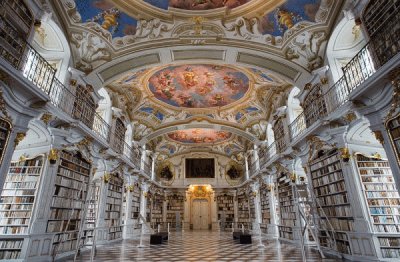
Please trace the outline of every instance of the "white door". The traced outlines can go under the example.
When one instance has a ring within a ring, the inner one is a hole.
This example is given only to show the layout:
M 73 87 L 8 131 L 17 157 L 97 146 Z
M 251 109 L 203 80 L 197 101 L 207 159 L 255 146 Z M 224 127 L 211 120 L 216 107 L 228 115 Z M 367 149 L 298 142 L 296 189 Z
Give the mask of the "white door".
M 197 199 L 193 201 L 193 211 L 192 215 L 193 223 L 193 229 L 198 230 L 204 230 L 208 229 L 209 215 L 209 209 L 208 200 L 204 199 Z

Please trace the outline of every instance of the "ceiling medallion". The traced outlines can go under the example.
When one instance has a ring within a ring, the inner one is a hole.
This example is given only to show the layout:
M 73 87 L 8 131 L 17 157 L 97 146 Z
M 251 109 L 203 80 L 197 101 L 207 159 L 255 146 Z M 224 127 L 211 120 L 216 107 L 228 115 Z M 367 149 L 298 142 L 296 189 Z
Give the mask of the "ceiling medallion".
M 145 81 L 148 87 L 148 90 L 157 101 L 175 109 L 199 109 L 220 108 L 229 107 L 236 103 L 241 102 L 251 88 L 251 82 L 248 75 L 236 69 L 231 67 L 209 64 L 185 64 L 179 65 L 169 66 L 154 72 Z

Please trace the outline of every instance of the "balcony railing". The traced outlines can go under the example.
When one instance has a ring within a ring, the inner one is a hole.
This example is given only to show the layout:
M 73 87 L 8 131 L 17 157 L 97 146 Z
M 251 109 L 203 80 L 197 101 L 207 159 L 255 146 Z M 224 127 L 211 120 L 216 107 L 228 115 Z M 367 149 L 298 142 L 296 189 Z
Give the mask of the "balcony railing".
M 117 152 L 122 154 L 136 166 L 140 168 L 140 156 L 136 150 L 125 143 L 124 139 L 111 133 L 111 127 L 96 111 L 88 102 L 78 97 L 70 90 L 66 87 L 55 77 L 56 71 L 26 40 L 15 31 L 1 15 L 0 17 L 0 39 L 6 42 L 14 41 L 9 47 L 0 43 L 0 57 L 4 59 L 11 66 L 21 72 L 24 77 L 49 96 L 51 104 L 69 116 L 78 120 L 94 132 L 100 138 L 110 145 L 111 138 L 114 137 L 113 142 L 119 145 Z M 79 107 L 75 106 L 79 103 Z M 10 50 L 5 49 L 10 47 Z
M 343 75 L 323 96 L 324 101 L 327 108 L 327 115 L 328 115 L 343 105 L 349 100 L 349 94 L 368 79 L 379 69 L 399 53 L 400 43 L 399 25 L 400 23 L 398 15 L 391 15 L 393 16 L 387 19 L 383 31 L 376 34 L 371 38 L 370 42 L 359 51 L 347 64 L 343 69 Z M 300 114 L 289 126 L 291 142 L 300 135 L 317 120 L 313 119 L 310 121 L 304 114 Z
M 260 167 L 261 170 L 275 154 L 276 156 L 276 142 L 274 142 L 266 148 L 263 149 L 263 153 L 259 155 Z

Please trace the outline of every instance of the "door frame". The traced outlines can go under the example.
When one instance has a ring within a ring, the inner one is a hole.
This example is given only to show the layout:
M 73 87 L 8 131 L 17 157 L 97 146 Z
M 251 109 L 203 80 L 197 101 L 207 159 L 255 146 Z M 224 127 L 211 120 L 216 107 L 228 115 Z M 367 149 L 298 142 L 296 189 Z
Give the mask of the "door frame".
M 191 223 L 194 230 L 194 217 L 193 219 L 194 213 L 194 206 L 195 202 L 206 202 L 207 204 L 207 228 L 205 229 L 200 229 L 203 230 L 208 230 L 210 229 L 211 221 L 211 212 L 210 199 L 206 198 L 194 198 L 193 200 L 192 198 L 191 209 Z

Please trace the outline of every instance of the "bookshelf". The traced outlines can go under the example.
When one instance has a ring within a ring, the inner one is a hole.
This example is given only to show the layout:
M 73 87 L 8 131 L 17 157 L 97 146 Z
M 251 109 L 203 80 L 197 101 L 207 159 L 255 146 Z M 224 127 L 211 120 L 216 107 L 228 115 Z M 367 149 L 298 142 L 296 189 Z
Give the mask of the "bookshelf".
M 400 157 L 400 115 L 397 116 L 397 117 L 391 120 L 387 123 L 387 129 L 393 146 L 397 155 L 397 158 L 399 161 Z
M 263 184 L 260 189 L 260 196 L 261 216 L 261 230 L 265 233 L 267 233 L 267 225 L 271 224 L 271 219 L 270 200 L 270 195 L 271 193 L 268 188 L 266 184 Z
M 132 195 L 131 204 L 130 202 L 131 208 L 131 212 L 132 213 L 128 214 L 130 219 L 137 219 L 139 218 L 140 210 L 140 188 L 138 184 L 135 184 L 133 188 Z M 126 206 L 126 197 L 124 197 L 124 203 Z M 126 210 L 125 207 L 124 210 Z
M 25 236 L 28 235 L 34 208 L 36 195 L 44 163 L 44 156 L 42 155 L 31 159 L 26 159 L 11 163 L 9 170 L 6 176 L 5 182 L 1 196 L 0 211 L 0 259 L 19 259 L 21 254 Z
M 373 231 L 377 236 L 379 241 L 381 253 L 383 258 L 400 258 L 400 199 L 388 161 L 372 156 L 365 156 L 361 154 L 356 154 L 357 166 L 361 181 L 365 200 L 368 206 L 368 211 L 373 230 Z M 398 237 L 392 237 L 396 233 Z
M 163 222 L 163 212 L 164 196 L 158 193 L 155 193 L 153 196 L 152 200 L 151 211 L 151 223 L 155 225 L 159 224 Z
M 2 6 L 0 14 L 8 20 L 14 24 L 19 27 L 19 31 L 24 34 L 29 35 L 31 29 L 33 25 L 33 21 L 34 17 L 28 7 L 23 0 L 3 0 L 1 4 Z
M 217 212 L 218 220 L 221 221 L 221 229 L 231 228 L 234 221 L 234 196 L 232 195 L 227 194 L 223 194 L 218 196 L 217 195 L 216 201 L 217 199 Z
M 151 211 L 153 198 L 153 194 L 149 192 L 147 192 L 146 195 L 147 200 L 146 203 L 146 220 L 147 222 L 151 222 Z
M 318 212 L 320 219 L 319 221 L 322 227 L 328 228 L 328 222 L 330 223 L 335 231 L 334 235 L 338 252 L 346 254 L 351 254 L 350 244 L 347 233 L 354 230 L 354 220 L 352 212 L 352 208 L 349 202 L 345 179 L 342 169 L 342 164 L 340 160 L 338 151 L 334 149 L 329 151 L 320 151 L 316 159 L 310 162 L 311 178 L 311 182 L 315 196 L 317 200 L 322 208 L 323 212 L 318 208 Z M 328 236 L 326 236 L 325 232 L 321 231 L 319 237 L 321 245 L 330 248 L 334 248 L 329 245 Z
M 105 218 L 105 222 L 109 229 L 109 233 L 108 240 L 113 240 L 117 239 L 122 238 L 122 229 L 121 224 L 122 206 L 123 184 L 123 179 L 118 173 L 111 175 L 111 176 L 108 182 L 108 186 L 106 204 Z
M 9 122 L 1 118 L 0 119 L 0 165 L 1 165 L 4 155 L 11 130 L 11 126 Z
M 91 166 L 90 163 L 83 159 L 79 153 L 75 154 L 67 151 L 61 151 L 57 173 L 55 180 L 55 185 L 50 210 L 50 215 L 47 224 L 47 233 L 56 233 L 53 243 L 53 247 L 57 249 L 57 253 L 67 252 L 75 249 L 76 245 L 81 217 L 81 213 L 85 203 L 89 183 Z
M 95 185 L 93 189 L 93 194 L 91 199 L 89 199 L 87 209 L 85 221 L 85 230 L 84 234 L 85 242 L 86 242 L 91 238 L 93 237 L 93 233 L 94 229 L 96 226 L 97 217 L 98 213 L 99 197 L 100 187 L 99 185 Z
M 183 220 L 184 216 L 184 196 L 179 194 L 171 194 L 167 196 L 167 218 L 166 216 L 167 221 L 165 222 L 170 223 L 171 228 L 176 228 L 181 226 L 181 221 Z
M 237 195 L 238 209 L 238 218 L 237 222 L 240 224 L 247 224 L 251 222 L 249 208 L 249 201 L 246 192 L 242 192 Z
M 280 221 L 278 226 L 279 230 L 279 237 L 285 239 L 294 240 L 294 230 L 293 230 L 296 225 L 296 213 L 294 204 L 293 189 L 290 178 L 285 173 L 281 173 L 277 179 L 278 191 L 278 197 L 279 211 L 280 209 L 279 216 L 279 221 Z

